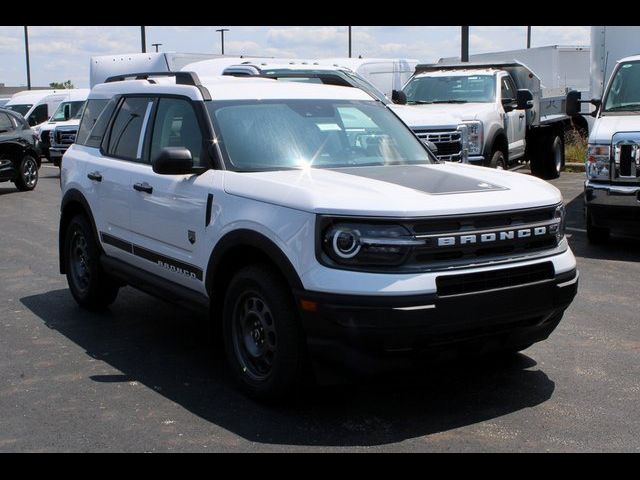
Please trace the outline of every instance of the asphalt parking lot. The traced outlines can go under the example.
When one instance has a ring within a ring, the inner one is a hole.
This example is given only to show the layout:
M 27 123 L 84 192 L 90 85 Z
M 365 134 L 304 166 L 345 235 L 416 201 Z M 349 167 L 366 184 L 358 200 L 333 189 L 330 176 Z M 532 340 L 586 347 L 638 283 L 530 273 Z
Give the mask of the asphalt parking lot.
M 8 182 L 0 186 L 0 451 L 514 451 L 640 451 L 640 241 L 616 236 L 606 246 L 587 245 L 581 199 L 583 173 L 565 173 L 553 183 L 561 189 L 568 207 L 569 241 L 576 255 L 581 276 L 578 296 L 551 337 L 514 357 L 510 362 L 488 359 L 433 365 L 413 377 L 315 389 L 299 404 L 277 408 L 258 405 L 236 391 L 220 356 L 210 356 L 199 316 L 126 287 L 108 313 L 90 314 L 79 309 L 68 291 L 65 278 L 58 273 L 57 237 L 60 193 L 57 169 L 44 164 L 36 191 L 20 193 Z

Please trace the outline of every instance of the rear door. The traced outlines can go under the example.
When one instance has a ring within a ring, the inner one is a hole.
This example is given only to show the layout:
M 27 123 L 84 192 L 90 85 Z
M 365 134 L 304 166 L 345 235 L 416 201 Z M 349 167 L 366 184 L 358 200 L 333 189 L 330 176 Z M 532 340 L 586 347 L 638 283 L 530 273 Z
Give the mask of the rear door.
M 212 177 L 216 171 L 209 170 L 200 175 L 162 175 L 154 173 L 150 162 L 166 147 L 185 147 L 191 151 L 195 166 L 209 167 L 204 139 L 204 122 L 198 116 L 194 105 L 188 98 L 160 96 L 149 125 L 145 146 L 144 161 L 132 165 L 130 189 L 132 194 L 131 209 L 131 237 L 138 266 L 156 275 L 195 290 L 203 291 L 203 261 L 210 249 L 204 240 L 205 236 L 207 204 L 209 195 L 213 193 Z

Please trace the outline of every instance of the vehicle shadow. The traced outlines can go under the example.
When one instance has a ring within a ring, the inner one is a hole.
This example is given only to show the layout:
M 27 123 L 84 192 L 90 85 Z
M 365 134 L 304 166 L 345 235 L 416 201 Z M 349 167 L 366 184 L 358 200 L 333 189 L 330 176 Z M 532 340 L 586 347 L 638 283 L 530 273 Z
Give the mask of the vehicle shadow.
M 271 407 L 259 404 L 247 398 L 235 389 L 220 355 L 212 355 L 202 333 L 202 318 L 126 287 L 108 313 L 94 314 L 79 309 L 66 288 L 21 298 L 21 302 L 50 328 L 60 333 L 84 349 L 88 356 L 106 362 L 123 374 L 88 377 L 92 381 L 110 383 L 137 381 L 198 416 L 250 441 L 271 444 L 315 446 L 371 446 L 387 444 L 441 432 L 489 420 L 543 403 L 551 397 L 556 385 L 542 370 L 532 369 L 537 363 L 524 354 L 513 355 L 509 361 L 495 357 L 455 363 L 427 366 L 421 373 L 338 386 L 316 387 L 307 391 L 301 399 L 287 406 Z
M 588 242 L 586 231 L 586 224 L 584 214 L 584 205 L 582 192 L 566 204 L 566 216 L 567 234 L 571 235 L 569 242 L 574 255 L 578 257 L 604 260 L 631 261 L 640 262 L 640 244 L 639 239 L 628 236 L 624 236 L 619 232 L 614 231 L 607 243 L 600 245 L 593 245 Z
M 20 193 L 20 192 L 12 183 L 8 182 L 6 182 L 6 183 L 11 186 L 0 186 L 0 196 L 13 193 Z

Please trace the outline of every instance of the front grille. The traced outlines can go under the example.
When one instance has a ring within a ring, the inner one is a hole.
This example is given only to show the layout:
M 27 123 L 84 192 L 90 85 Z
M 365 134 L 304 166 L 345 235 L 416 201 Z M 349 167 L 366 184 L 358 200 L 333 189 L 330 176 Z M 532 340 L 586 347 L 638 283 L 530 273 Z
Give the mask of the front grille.
M 514 287 L 531 283 L 553 279 L 555 274 L 552 262 L 544 262 L 544 263 L 519 267 L 466 274 L 445 276 L 437 277 L 436 282 L 438 295 L 442 297 L 490 290 L 508 287 Z
M 62 146 L 68 146 L 75 143 L 77 132 L 77 130 L 56 130 L 54 139 L 56 144 Z
M 454 161 L 459 162 L 462 158 L 462 133 L 457 130 L 438 130 L 414 129 L 415 133 L 419 138 L 433 142 L 438 148 L 438 152 L 437 156 L 439 160 L 448 161 Z
M 612 179 L 619 182 L 636 184 L 640 179 L 640 132 L 622 132 L 614 134 L 612 141 L 613 151 Z
M 414 248 L 411 252 L 407 263 L 421 270 L 427 270 L 445 263 L 451 265 L 457 264 L 461 265 L 509 257 L 515 257 L 555 248 L 558 242 L 557 231 L 559 227 L 558 222 L 555 218 L 555 206 L 536 209 L 521 210 L 491 214 L 478 214 L 418 220 L 405 224 L 416 239 L 425 239 L 425 244 Z

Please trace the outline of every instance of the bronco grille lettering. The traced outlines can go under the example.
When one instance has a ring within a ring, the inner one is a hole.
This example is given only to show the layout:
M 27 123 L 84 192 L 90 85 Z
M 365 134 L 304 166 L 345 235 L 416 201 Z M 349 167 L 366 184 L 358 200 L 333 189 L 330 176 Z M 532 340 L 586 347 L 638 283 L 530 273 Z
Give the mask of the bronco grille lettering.
M 512 230 L 508 230 L 495 232 L 472 234 L 463 234 L 447 236 L 441 236 L 437 238 L 437 247 L 447 247 L 474 244 L 487 244 L 502 241 L 544 236 L 548 234 L 552 234 L 557 230 L 557 226 L 554 230 L 554 225 L 546 225 Z

